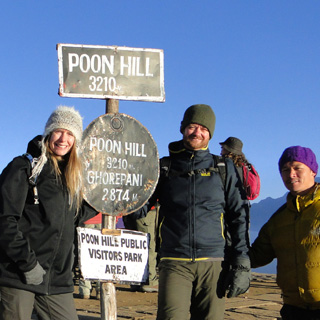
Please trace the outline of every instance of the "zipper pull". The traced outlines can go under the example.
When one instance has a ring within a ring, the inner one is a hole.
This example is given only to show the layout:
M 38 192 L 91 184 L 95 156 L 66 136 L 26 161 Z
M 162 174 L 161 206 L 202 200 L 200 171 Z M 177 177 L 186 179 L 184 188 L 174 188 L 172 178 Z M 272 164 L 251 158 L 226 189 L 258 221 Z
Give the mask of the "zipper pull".
M 34 199 L 34 204 L 38 205 L 39 204 L 39 200 L 38 191 L 36 186 L 33 187 Z

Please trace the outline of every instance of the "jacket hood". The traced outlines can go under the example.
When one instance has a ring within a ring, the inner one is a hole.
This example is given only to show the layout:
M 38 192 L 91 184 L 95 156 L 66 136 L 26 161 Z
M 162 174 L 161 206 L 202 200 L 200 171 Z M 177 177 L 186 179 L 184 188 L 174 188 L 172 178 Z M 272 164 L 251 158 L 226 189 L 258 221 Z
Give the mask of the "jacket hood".
M 42 136 L 40 135 L 38 135 L 30 141 L 29 142 L 27 148 L 27 153 L 31 154 L 32 156 L 36 158 L 40 157 L 41 153 L 41 144 Z

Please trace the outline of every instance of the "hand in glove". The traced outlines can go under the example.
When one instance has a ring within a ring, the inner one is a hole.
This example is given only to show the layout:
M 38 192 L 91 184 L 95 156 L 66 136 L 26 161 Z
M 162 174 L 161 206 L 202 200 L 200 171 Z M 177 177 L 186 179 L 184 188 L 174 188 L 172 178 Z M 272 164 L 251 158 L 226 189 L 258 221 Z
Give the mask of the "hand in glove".
M 227 298 L 235 297 L 247 291 L 250 285 L 251 274 L 250 267 L 250 260 L 243 258 L 239 258 L 231 267 L 226 276 L 224 285 L 225 291 L 227 294 Z
M 46 273 L 45 271 L 39 263 L 38 261 L 36 265 L 34 268 L 27 272 L 24 272 L 25 280 L 26 284 L 37 285 L 41 284 L 43 281 L 43 277 Z

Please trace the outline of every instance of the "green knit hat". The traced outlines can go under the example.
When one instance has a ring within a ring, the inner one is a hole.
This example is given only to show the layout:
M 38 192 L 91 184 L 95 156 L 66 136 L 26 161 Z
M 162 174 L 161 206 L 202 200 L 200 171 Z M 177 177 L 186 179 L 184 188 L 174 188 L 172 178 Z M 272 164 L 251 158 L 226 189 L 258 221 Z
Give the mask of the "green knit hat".
M 212 137 L 214 132 L 216 119 L 215 115 L 212 109 L 209 105 L 203 104 L 198 104 L 190 106 L 186 111 L 185 111 L 183 119 L 181 123 L 180 131 L 182 134 L 186 126 L 192 123 L 198 124 L 203 126 L 207 128 L 209 130 L 210 136 L 210 140 Z

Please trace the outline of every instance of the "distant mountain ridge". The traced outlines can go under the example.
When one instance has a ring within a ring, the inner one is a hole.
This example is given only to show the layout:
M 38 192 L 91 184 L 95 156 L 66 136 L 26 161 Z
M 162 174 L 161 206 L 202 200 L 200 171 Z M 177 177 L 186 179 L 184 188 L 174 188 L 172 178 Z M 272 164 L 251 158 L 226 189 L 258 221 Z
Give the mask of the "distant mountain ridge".
M 286 201 L 287 193 L 285 193 L 282 197 L 274 199 L 270 197 L 264 199 L 257 203 L 252 204 L 250 211 L 250 229 L 254 231 L 259 231 L 263 225 L 267 222 L 274 212 L 283 205 Z

